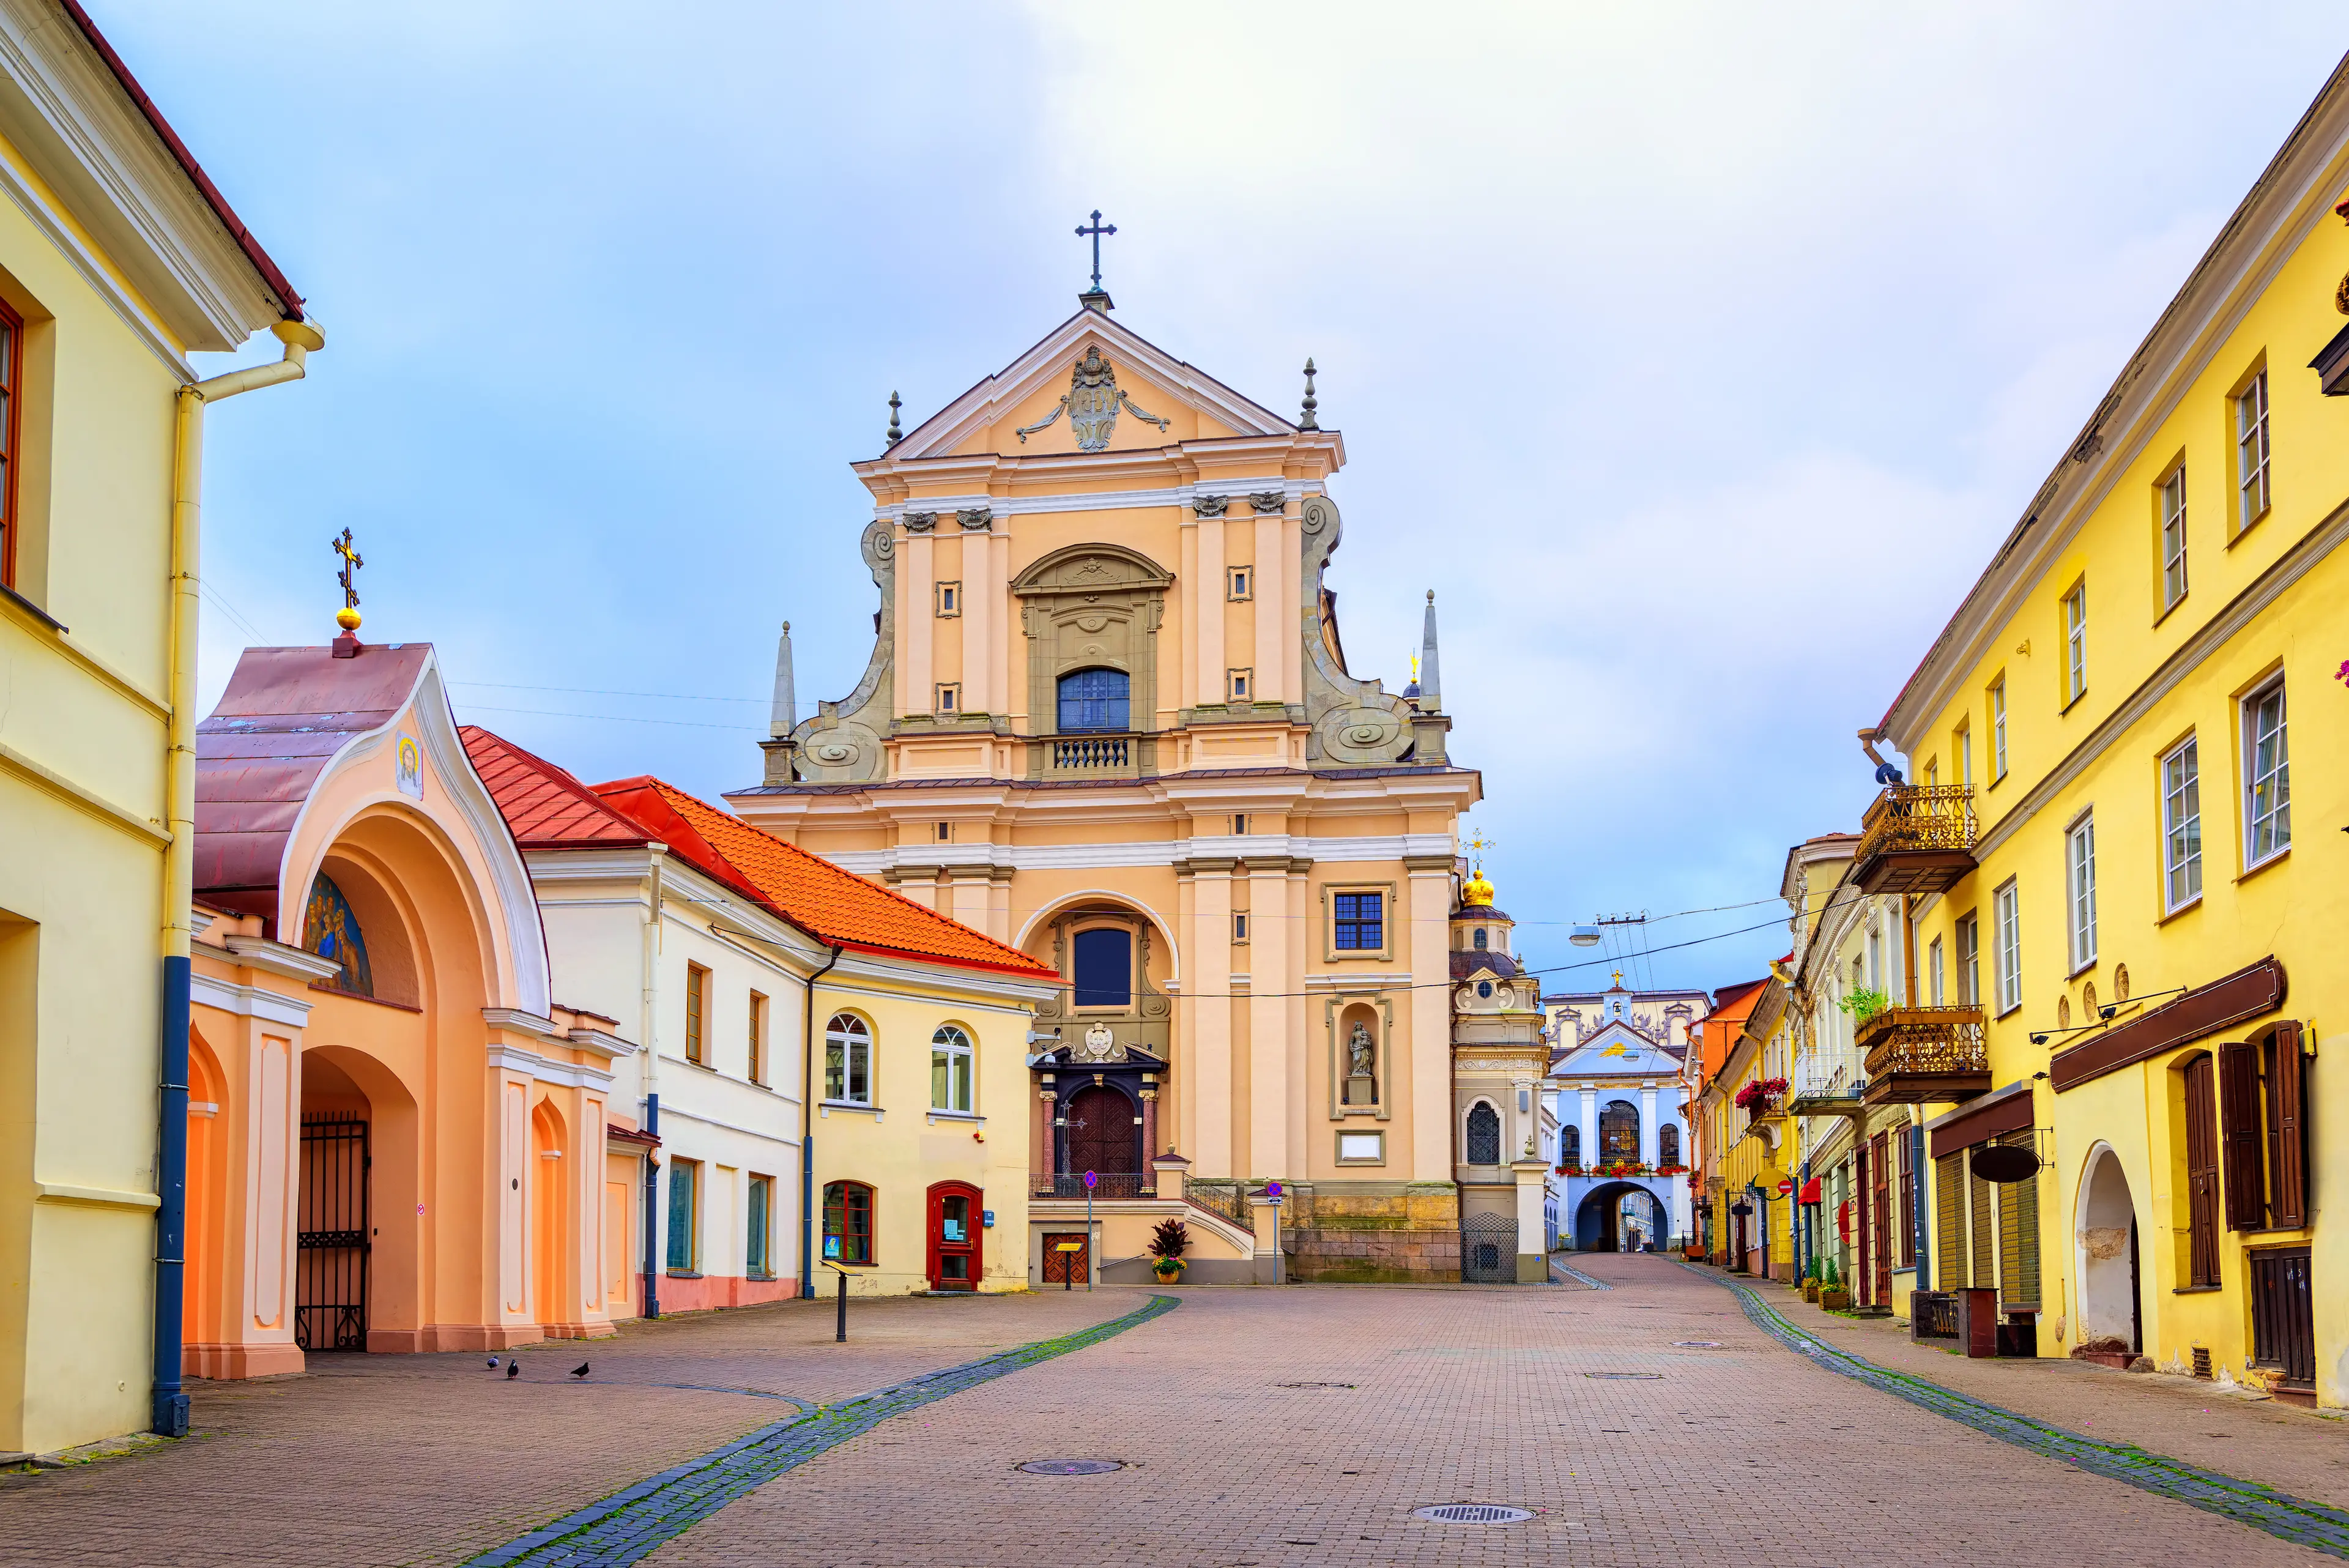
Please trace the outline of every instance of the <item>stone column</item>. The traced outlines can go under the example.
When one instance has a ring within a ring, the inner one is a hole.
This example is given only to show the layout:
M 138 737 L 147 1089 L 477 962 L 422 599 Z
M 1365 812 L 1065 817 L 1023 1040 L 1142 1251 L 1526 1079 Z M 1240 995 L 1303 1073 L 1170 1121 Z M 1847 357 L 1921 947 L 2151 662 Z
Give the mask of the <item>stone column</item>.
M 1243 1173 L 1235 1168 L 1233 1141 L 1233 1099 L 1235 1080 L 1231 1023 L 1231 883 L 1233 860 L 1192 860 L 1195 907 L 1194 935 L 1185 970 L 1194 1043 L 1192 1081 L 1195 1105 L 1195 1174 L 1204 1179 L 1228 1179 Z
M 1148 1195 L 1155 1196 L 1155 1159 L 1157 1153 L 1157 1091 L 1155 1074 L 1145 1074 L 1140 1093 L 1143 1113 L 1143 1144 L 1142 1179 L 1149 1185 Z
M 1516 1256 L 1516 1281 L 1521 1283 L 1547 1283 L 1548 1277 L 1545 1220 L 1543 1164 L 1537 1158 L 1512 1161 L 1511 1168 L 1515 1178 L 1517 1231 Z
M 1381 1091 L 1409 1110 L 1411 1147 L 1406 1179 L 1426 1182 L 1454 1180 L 1452 1141 L 1454 1107 L 1449 948 L 1453 858 L 1450 855 L 1406 856 L 1408 922 L 1400 922 L 1394 933 L 1396 959 L 1407 964 L 1411 986 L 1407 1008 L 1407 1056 L 1390 1054 Z M 1317 907 L 1312 912 L 1316 954 L 1324 937 L 1326 911 Z
M 1651 1083 L 1642 1083 L 1640 1089 L 1640 1161 L 1652 1168 L 1658 1161 L 1659 1132 L 1656 1116 L 1656 1085 Z
M 1580 1085 L 1580 1108 L 1579 1126 L 1582 1143 L 1582 1163 L 1588 1168 L 1597 1163 L 1599 1158 L 1597 1090 L 1595 1084 L 1586 1082 Z
M 1288 955 L 1297 939 L 1289 915 L 1287 856 L 1247 860 L 1251 907 L 1249 973 L 1250 1136 L 1247 1175 L 1288 1180 L 1300 1173 L 1296 1151 L 1289 1147 L 1289 1114 L 1292 1098 L 1303 1093 L 1303 1085 L 1292 1080 L 1288 1024 Z
M 1289 582 L 1297 552 L 1286 545 L 1287 530 L 1283 509 L 1257 510 L 1255 516 L 1254 570 L 1257 701 L 1301 703 L 1304 697 L 1297 678 L 1300 653 Z
M 1001 691 L 1003 673 L 993 657 L 996 622 L 1006 613 L 1001 585 L 990 580 L 995 558 L 991 547 L 993 519 L 986 529 L 963 529 L 960 544 L 962 586 L 960 631 L 962 698 L 963 711 L 993 713 L 1002 712 Z
M 896 693 L 900 714 L 930 713 L 934 701 L 934 635 L 936 623 L 934 597 L 934 514 L 929 526 L 914 532 L 909 514 L 908 530 L 901 548 L 903 563 L 898 579 L 901 586 L 898 623 L 903 641 L 903 683 Z
M 1226 595 L 1225 520 L 1219 516 L 1197 517 L 1194 528 L 1197 541 L 1197 575 L 1187 587 L 1194 611 L 1196 702 L 1200 705 L 1222 703 L 1225 692 L 1225 602 Z

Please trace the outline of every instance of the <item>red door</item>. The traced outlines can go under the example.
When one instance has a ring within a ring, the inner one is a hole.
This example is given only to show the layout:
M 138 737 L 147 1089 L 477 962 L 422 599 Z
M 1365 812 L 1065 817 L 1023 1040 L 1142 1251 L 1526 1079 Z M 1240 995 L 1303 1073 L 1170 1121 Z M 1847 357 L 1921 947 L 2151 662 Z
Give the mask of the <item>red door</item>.
M 928 1189 L 927 1269 L 932 1290 L 975 1290 L 982 1271 L 981 1232 L 983 1217 L 980 1189 L 961 1182 L 946 1182 L 934 1185 Z
M 1872 1186 L 1873 1230 L 1873 1289 L 1872 1304 L 1889 1305 L 1891 1302 L 1893 1250 L 1893 1206 L 1891 1200 L 1889 1134 L 1880 1132 L 1870 1141 L 1869 1175 Z

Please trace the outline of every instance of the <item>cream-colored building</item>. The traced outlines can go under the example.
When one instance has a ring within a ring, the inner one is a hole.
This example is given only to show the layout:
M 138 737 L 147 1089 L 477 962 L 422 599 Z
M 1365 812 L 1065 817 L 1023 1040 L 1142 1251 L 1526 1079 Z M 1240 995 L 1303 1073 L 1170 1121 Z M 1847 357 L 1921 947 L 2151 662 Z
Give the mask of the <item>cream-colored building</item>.
M 198 483 L 204 405 L 301 372 L 302 355 L 320 342 L 296 296 L 82 13 L 47 0 L 0 3 L 0 1453 L 50 1450 L 146 1426 L 184 1429 L 178 1334 L 189 979 Z M 189 353 L 233 350 L 270 327 L 286 342 L 286 362 L 199 383 Z
M 1138 1272 L 1148 1229 L 1174 1208 L 1195 1216 L 1193 1279 L 1271 1277 L 1270 1181 L 1283 1183 L 1287 1249 L 1299 1275 L 1450 1277 L 1456 1265 L 1462 1116 L 1452 1093 L 1450 947 L 1458 815 L 1479 796 L 1478 776 L 1448 759 L 1431 603 L 1418 690 L 1398 694 L 1349 670 L 1326 571 L 1342 527 L 1329 485 L 1345 458 L 1341 436 L 1318 426 L 1309 386 L 1299 419 L 1278 415 L 1128 330 L 1097 290 L 1042 340 L 854 469 L 874 500 L 861 548 L 879 594 L 878 632 L 868 668 L 852 692 L 797 722 L 784 670 L 763 782 L 726 797 L 747 820 L 1011 944 L 1055 969 L 1067 987 L 1037 1017 L 1033 1128 L 1036 1245 L 1083 1220 L 1082 1172 L 1095 1171 L 1102 1267 Z

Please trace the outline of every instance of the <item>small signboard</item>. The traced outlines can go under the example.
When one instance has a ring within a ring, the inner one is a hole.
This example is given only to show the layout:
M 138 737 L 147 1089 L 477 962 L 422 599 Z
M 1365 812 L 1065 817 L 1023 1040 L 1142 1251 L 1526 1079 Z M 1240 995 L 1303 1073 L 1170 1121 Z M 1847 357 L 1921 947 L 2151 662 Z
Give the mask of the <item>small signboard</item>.
M 1082 1251 L 1085 1246 L 1084 1241 L 1063 1241 L 1055 1244 L 1054 1250 L 1059 1252 L 1069 1253 Z
M 1794 1181 L 1790 1179 L 1782 1179 L 1777 1184 L 1777 1191 L 1781 1197 L 1790 1195 L 1794 1189 Z

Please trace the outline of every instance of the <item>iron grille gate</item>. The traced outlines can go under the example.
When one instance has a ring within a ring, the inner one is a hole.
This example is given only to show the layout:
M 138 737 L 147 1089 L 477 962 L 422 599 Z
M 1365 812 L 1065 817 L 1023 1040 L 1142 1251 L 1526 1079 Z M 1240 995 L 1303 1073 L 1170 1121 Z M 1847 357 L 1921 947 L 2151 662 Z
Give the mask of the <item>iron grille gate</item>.
M 1464 1282 L 1516 1282 L 1517 1223 L 1514 1219 L 1496 1215 L 1465 1216 L 1461 1224 L 1461 1276 Z
M 351 1115 L 304 1118 L 301 1124 L 296 1271 L 295 1343 L 305 1351 L 367 1349 L 367 1262 L 370 1254 L 368 1123 Z

